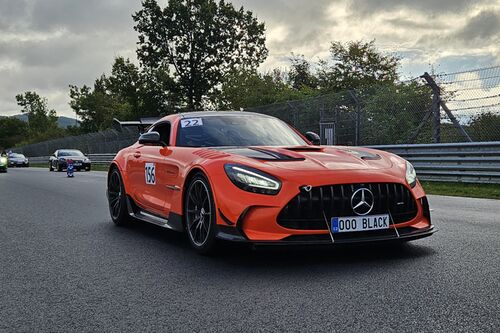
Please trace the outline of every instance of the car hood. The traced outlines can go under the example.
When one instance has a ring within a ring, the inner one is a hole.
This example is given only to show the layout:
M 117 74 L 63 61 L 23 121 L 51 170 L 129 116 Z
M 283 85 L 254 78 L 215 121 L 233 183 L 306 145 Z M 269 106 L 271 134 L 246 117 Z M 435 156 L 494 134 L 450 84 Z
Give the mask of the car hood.
M 301 171 L 347 170 L 374 169 L 387 169 L 392 167 L 392 162 L 390 158 L 387 154 L 370 149 L 355 147 L 333 146 L 301 146 L 299 147 L 244 147 L 216 148 L 221 152 L 249 159 L 253 162 L 261 163 L 278 168 Z
M 70 159 L 73 160 L 83 161 L 83 160 L 87 159 L 87 157 L 79 156 L 63 156 L 58 158 L 64 158 L 66 160 Z
M 23 162 L 28 159 L 26 158 L 14 157 L 16 158 L 9 158 L 10 161 L 21 162 Z

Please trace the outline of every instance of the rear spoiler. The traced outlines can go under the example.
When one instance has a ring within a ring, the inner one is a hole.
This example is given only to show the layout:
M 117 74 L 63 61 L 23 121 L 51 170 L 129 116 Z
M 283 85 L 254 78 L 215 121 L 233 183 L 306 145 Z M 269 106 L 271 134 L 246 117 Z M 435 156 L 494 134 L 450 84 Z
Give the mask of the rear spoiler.
M 159 118 L 141 118 L 140 120 L 136 121 L 119 121 L 118 119 L 114 118 L 113 119 L 113 125 L 117 130 L 122 131 L 123 127 L 137 127 L 142 134 L 147 128 L 148 128 L 159 120 Z

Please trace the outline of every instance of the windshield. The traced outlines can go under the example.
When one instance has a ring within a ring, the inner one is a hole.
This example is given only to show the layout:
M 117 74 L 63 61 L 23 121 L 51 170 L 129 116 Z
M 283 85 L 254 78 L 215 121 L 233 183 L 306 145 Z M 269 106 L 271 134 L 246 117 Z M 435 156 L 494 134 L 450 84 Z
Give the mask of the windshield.
M 62 150 L 58 152 L 58 155 L 59 157 L 64 156 L 84 156 L 83 153 L 78 150 Z
M 8 156 L 11 158 L 24 158 L 26 157 L 22 154 L 13 153 Z
M 300 137 L 297 133 L 281 120 L 275 118 L 253 115 L 226 115 L 185 118 L 180 121 L 177 137 L 177 146 L 186 147 L 208 147 L 243 146 L 298 146 L 307 145 L 307 142 Z

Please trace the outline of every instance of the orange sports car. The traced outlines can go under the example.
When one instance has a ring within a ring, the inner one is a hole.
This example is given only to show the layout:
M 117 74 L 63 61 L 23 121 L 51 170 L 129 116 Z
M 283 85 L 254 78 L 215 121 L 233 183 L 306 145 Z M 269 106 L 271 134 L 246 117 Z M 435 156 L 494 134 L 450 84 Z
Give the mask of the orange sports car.
M 121 122 L 121 126 L 149 126 L 137 142 L 117 154 L 109 169 L 107 193 L 112 220 L 119 226 L 137 219 L 186 233 L 193 248 L 202 254 L 211 251 L 217 240 L 244 242 L 256 245 L 335 244 L 413 240 L 431 235 L 435 230 L 431 222 L 428 202 L 411 163 L 393 154 L 361 147 L 319 146 L 319 137 L 311 131 L 303 135 L 280 119 L 260 114 L 243 112 L 192 112 L 170 115 L 153 123 Z

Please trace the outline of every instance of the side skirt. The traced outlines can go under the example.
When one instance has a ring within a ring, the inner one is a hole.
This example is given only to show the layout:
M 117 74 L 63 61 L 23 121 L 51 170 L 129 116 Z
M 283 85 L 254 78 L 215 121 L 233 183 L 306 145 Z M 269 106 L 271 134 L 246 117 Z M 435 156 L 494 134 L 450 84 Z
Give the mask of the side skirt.
M 174 213 L 170 213 L 170 218 L 168 219 L 149 212 L 137 206 L 129 196 L 127 196 L 127 207 L 129 215 L 139 220 L 172 230 L 180 232 L 183 232 L 184 230 L 182 223 L 182 217 L 179 215 Z

